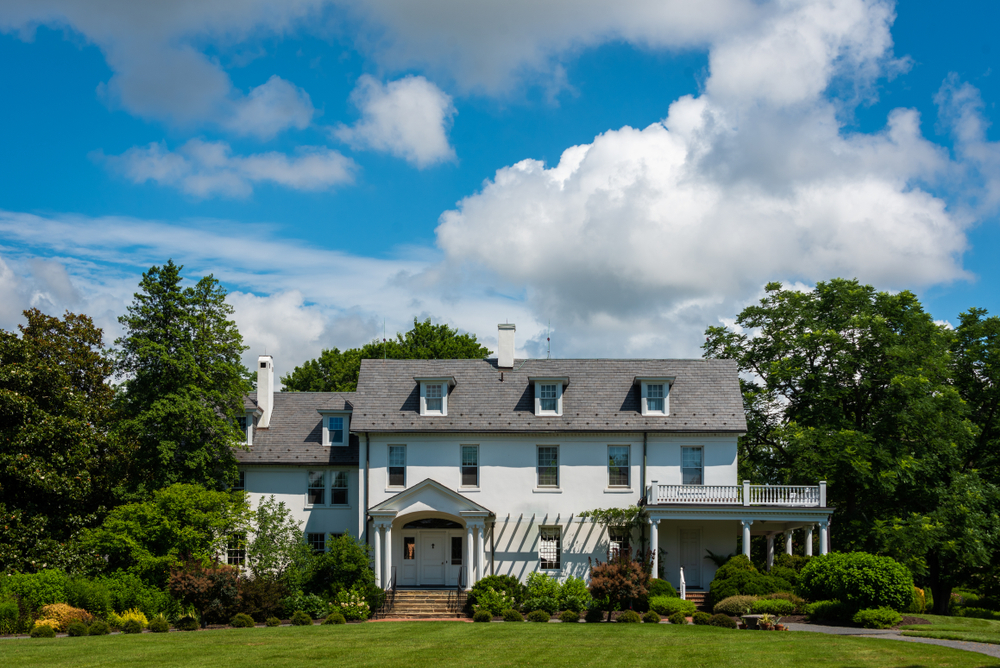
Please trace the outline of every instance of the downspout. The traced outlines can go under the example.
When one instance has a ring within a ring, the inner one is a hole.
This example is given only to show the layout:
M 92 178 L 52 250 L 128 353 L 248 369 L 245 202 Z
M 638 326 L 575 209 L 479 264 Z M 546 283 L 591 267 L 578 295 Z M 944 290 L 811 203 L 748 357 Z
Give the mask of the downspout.
M 643 431 L 643 446 L 641 466 L 641 494 L 640 498 L 647 506 L 649 501 L 646 497 L 646 482 L 647 450 L 648 432 Z M 645 552 L 647 541 L 647 527 L 643 527 L 642 532 L 642 538 L 643 552 Z
M 490 575 L 494 575 L 494 564 L 495 550 L 494 539 L 496 520 L 494 515 L 494 520 L 491 525 L 490 534 Z
M 365 531 L 366 543 L 371 546 L 371 538 L 367 529 L 368 517 L 367 512 L 369 508 L 370 476 L 370 462 L 369 458 L 370 442 L 369 432 L 365 432 L 365 489 L 364 512 Z

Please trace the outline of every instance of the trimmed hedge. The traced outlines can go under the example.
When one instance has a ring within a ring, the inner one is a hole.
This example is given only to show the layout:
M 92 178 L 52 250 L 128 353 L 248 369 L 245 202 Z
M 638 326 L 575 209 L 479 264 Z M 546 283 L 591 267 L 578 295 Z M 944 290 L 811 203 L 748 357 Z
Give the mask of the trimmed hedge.
M 509 609 L 503 612 L 503 620 L 506 622 L 524 622 L 524 618 L 522 614 L 518 611 L 513 609 Z
M 543 610 L 534 610 L 528 614 L 526 618 L 528 622 L 543 623 L 547 623 L 550 619 L 550 615 Z
M 74 621 L 68 625 L 67 630 L 68 637 L 80 637 L 89 635 L 89 631 L 87 625 L 79 621 Z
M 657 578 L 651 578 L 649 582 L 648 591 L 648 597 L 651 598 L 660 596 L 679 597 L 679 596 L 676 590 L 669 581 Z
M 88 630 L 88 636 L 99 636 L 108 635 L 110 631 L 108 624 L 104 621 L 98 620 L 91 624 Z
M 169 631 L 170 626 L 169 621 L 164 617 L 158 616 L 149 622 L 148 628 L 152 633 L 164 633 Z
M 338 611 L 334 611 L 325 618 L 323 622 L 324 625 L 335 625 L 346 624 L 347 621 L 344 615 Z
M 754 603 L 759 599 L 755 596 L 748 596 L 738 595 L 729 597 L 718 602 L 713 608 L 713 612 L 717 614 L 724 614 L 732 616 L 740 616 L 748 613 Z
M 638 613 L 633 610 L 626 610 L 619 615 L 616 621 L 619 623 L 641 623 L 642 620 Z
M 649 611 L 644 614 L 642 619 L 644 623 L 659 623 L 661 620 L 660 616 L 654 611 Z
M 489 611 L 483 610 L 477 610 L 473 616 L 473 622 L 480 623 L 488 623 L 492 621 L 492 616 Z M 546 614 L 546 622 L 548 618 Z
M 565 610 L 560 614 L 559 618 L 561 622 L 568 623 L 578 623 L 580 619 L 580 613 L 574 610 Z
M 692 616 L 692 623 L 696 625 L 708 625 L 711 618 L 711 616 L 709 613 L 698 611 L 700 612 L 695 612 Z
M 30 638 L 55 638 L 56 634 L 55 630 L 52 626 L 46 625 L 37 625 L 30 631 Z
M 782 616 L 794 615 L 796 608 L 795 604 L 788 600 L 780 599 L 762 599 L 755 601 L 751 607 L 750 612 L 754 614 L 768 614 Z
M 796 589 L 796 593 L 810 600 L 838 600 L 854 611 L 873 608 L 886 607 L 899 611 L 909 609 L 913 601 L 914 587 L 911 574 L 905 567 L 889 557 L 878 556 L 862 552 L 847 553 L 831 553 L 815 557 L 802 569 Z
M 693 615 L 696 611 L 696 606 L 692 601 L 669 597 L 661 596 L 659 597 L 654 597 L 649 600 L 649 608 L 660 615 L 668 617 L 679 612 L 687 616 Z
M 248 615 L 244 613 L 237 613 L 230 621 L 230 626 L 236 628 L 253 628 L 255 624 L 254 620 Z
M 265 627 L 277 627 L 281 626 L 281 619 L 272 616 L 267 618 L 265 622 Z
M 200 624 L 196 618 L 190 615 L 186 615 L 177 620 L 173 626 L 180 631 L 194 631 L 200 628 Z
M 902 621 L 902 615 L 893 609 L 885 607 L 880 608 L 864 609 L 859 611 L 853 616 L 852 621 L 866 628 L 879 629 L 883 629 L 890 628 L 898 624 Z
M 526 597 L 527 589 L 517 577 L 509 575 L 489 575 L 477 581 L 467 595 L 466 605 L 468 610 L 473 610 L 478 603 L 479 596 L 492 588 L 495 592 L 504 592 L 512 599 L 515 607 L 520 607 Z
M 303 611 L 295 611 L 290 620 L 291 624 L 296 626 L 313 625 L 313 620 L 311 616 Z
M 845 622 L 851 619 L 855 611 L 848 606 L 836 600 L 828 600 L 824 601 L 818 601 L 807 605 L 805 611 L 810 621 L 822 623 L 829 622 Z
M 137 619 L 128 619 L 122 627 L 122 632 L 126 634 L 141 634 L 143 630 L 143 623 Z
M 686 625 L 687 623 L 686 615 L 682 612 L 677 612 L 671 615 L 670 615 L 668 619 L 671 624 L 680 625 Z
M 588 623 L 598 623 L 603 621 L 605 617 L 605 612 L 597 608 L 591 608 L 586 612 L 585 617 L 585 621 Z
M 713 614 L 709 621 L 710 625 L 722 628 L 738 629 L 738 623 L 726 614 Z
M 723 566 L 716 571 L 715 576 L 710 585 L 710 598 L 713 604 L 734 596 L 743 595 L 761 596 L 782 591 L 790 591 L 794 588 L 791 583 L 779 576 L 760 573 L 744 554 L 734 556 Z

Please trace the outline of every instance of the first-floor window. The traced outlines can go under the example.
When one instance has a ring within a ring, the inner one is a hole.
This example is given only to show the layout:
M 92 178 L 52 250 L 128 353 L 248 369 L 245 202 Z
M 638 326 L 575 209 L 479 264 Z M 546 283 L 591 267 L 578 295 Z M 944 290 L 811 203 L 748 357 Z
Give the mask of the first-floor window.
M 245 471 L 238 471 L 238 480 L 236 484 L 232 487 L 232 491 L 245 491 Z
M 307 542 L 314 552 L 319 553 L 325 552 L 326 546 L 326 534 L 322 533 L 307 533 Z
M 405 487 L 406 449 L 404 445 L 390 445 L 388 455 L 388 472 L 389 478 L 388 482 L 389 486 Z
M 540 569 L 560 569 L 561 565 L 560 561 L 561 555 L 561 531 L 560 527 L 541 527 L 539 530 L 539 563 Z
M 310 471 L 308 474 L 309 479 L 308 492 L 308 505 L 325 505 L 325 472 L 319 471 Z
M 537 451 L 537 487 L 558 487 L 559 483 L 558 476 L 558 446 L 538 446 Z
M 463 540 L 461 536 L 453 536 L 451 539 L 451 565 L 462 565 L 463 561 Z
M 703 447 L 682 447 L 682 484 L 689 485 L 703 485 Z
M 629 487 L 629 446 L 608 446 L 608 453 L 609 458 L 608 467 L 608 483 L 609 487 Z
M 464 445 L 460 447 L 462 460 L 461 465 L 461 485 L 469 487 L 479 487 L 478 464 L 478 446 L 472 445 Z
M 621 528 L 610 527 L 609 530 L 609 559 L 614 559 L 623 553 L 627 555 L 630 554 L 629 535 L 627 531 Z
M 336 505 L 348 505 L 348 474 L 344 471 L 336 471 L 331 473 L 331 504 Z
M 233 566 L 241 566 L 245 564 L 246 552 L 246 534 L 238 533 L 229 534 L 227 548 L 227 564 Z
M 415 537 L 408 536 L 403 538 L 403 560 L 415 560 Z

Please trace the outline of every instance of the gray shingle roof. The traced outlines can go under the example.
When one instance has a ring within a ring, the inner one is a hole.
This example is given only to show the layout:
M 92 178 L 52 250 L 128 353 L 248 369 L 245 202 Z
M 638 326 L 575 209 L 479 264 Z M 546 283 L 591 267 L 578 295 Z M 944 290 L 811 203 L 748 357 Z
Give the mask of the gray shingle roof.
M 503 381 L 495 360 L 376 360 L 362 360 L 358 387 L 353 400 L 352 430 L 363 432 L 466 431 L 491 432 L 561 431 L 745 432 L 746 426 L 736 364 L 734 360 L 641 360 L 637 359 L 555 360 L 515 360 L 514 370 L 503 370 Z M 452 376 L 457 380 L 448 397 L 448 416 L 439 417 L 419 416 L 419 387 L 414 377 Z M 643 417 L 640 412 L 640 396 L 635 377 L 675 377 L 669 396 L 670 415 L 666 417 Z M 534 388 L 528 377 L 569 377 L 569 384 L 563 392 L 563 416 L 534 416 Z
M 240 464 L 320 464 L 357 466 L 359 461 L 359 441 L 356 435 L 351 435 L 347 446 L 322 446 L 322 416 L 318 410 L 351 410 L 354 393 L 320 393 L 276 392 L 269 429 L 255 429 L 252 445 L 250 451 L 236 450 L 236 458 Z M 252 392 L 244 403 L 251 409 L 256 407 L 256 394 Z

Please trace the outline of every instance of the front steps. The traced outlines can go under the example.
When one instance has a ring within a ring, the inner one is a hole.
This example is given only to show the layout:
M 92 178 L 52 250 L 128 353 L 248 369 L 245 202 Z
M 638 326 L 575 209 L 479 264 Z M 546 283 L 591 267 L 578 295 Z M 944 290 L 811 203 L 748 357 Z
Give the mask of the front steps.
M 460 593 L 454 589 L 432 590 L 427 589 L 413 590 L 401 590 L 397 589 L 391 608 L 385 614 L 379 616 L 385 618 L 406 619 L 465 618 L 464 608 L 466 600 L 466 595 L 464 591 Z
M 688 589 L 685 593 L 686 600 L 691 600 L 699 611 L 711 611 L 706 608 L 707 596 L 707 592 L 704 590 L 694 590 Z

